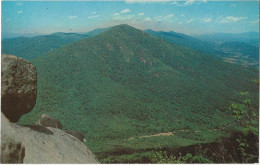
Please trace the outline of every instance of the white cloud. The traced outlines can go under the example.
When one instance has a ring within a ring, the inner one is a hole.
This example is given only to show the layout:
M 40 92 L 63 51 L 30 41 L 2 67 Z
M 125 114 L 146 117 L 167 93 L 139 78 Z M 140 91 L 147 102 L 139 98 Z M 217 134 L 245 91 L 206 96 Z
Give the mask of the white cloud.
M 90 15 L 92 16 L 88 16 L 88 19 L 98 18 L 100 15 Z
M 182 14 L 179 16 L 183 17 L 186 15 Z
M 22 14 L 24 12 L 22 11 L 17 11 L 17 14 Z
M 153 20 L 149 17 L 147 17 L 143 20 L 146 21 L 151 21 Z
M 157 21 L 162 21 L 163 20 L 163 16 L 155 16 L 157 17 L 152 17 Z
M 115 16 L 119 16 L 121 14 L 117 13 L 112 14 Z
M 183 2 L 183 0 L 175 0 L 177 1 L 172 1 L 170 4 L 178 6 L 182 6 L 180 7 L 185 6 L 186 6 L 194 4 L 196 2 L 198 4 L 202 3 L 206 3 L 208 1 L 206 0 L 184 0 L 184 2 L 183 4 L 180 4 L 180 2 Z
M 174 14 L 170 14 L 164 17 L 166 19 L 172 18 L 174 15 Z
M 196 1 L 194 0 L 186 0 L 184 4 L 184 6 L 191 5 Z
M 185 23 L 192 23 L 193 21 L 193 19 L 188 19 L 190 20 L 185 21 Z
M 195 2 L 201 2 L 206 3 L 208 0 L 124 0 L 126 4 L 127 3 L 131 3 L 129 4 L 134 3 L 159 3 L 166 2 L 170 2 L 169 4 L 180 6 L 185 6 L 193 4 Z M 184 1 L 184 4 L 180 4 L 177 2 L 182 2 Z
M 97 12 L 95 11 L 90 14 L 94 15 L 98 13 Z
M 178 5 L 178 2 L 174 1 L 169 4 L 175 5 Z
M 121 13 L 130 13 L 132 11 L 129 9 L 125 9 L 120 12 Z
M 228 16 L 226 17 L 220 20 L 222 21 L 219 22 L 224 23 L 231 23 L 243 20 L 247 19 L 249 17 L 240 17 Z
M 173 0 L 125 0 L 126 3 L 148 3 L 161 2 L 169 2 Z
M 160 16 L 154 17 L 154 20 L 159 21 L 164 21 L 169 19 L 173 17 L 174 15 L 175 14 L 170 14 L 166 16 Z
M 140 16 L 144 15 L 144 13 L 142 12 L 137 15 Z
M 201 21 L 201 22 L 208 23 L 212 21 L 212 18 L 203 18 Z
M 76 19 L 78 17 L 76 16 L 69 16 L 68 19 Z

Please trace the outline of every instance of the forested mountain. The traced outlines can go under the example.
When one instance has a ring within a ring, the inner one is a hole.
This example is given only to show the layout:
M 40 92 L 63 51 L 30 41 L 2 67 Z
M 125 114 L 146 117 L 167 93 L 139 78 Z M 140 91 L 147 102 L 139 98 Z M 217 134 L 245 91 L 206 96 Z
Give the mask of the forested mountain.
M 227 39 L 229 35 L 228 35 L 223 39 L 221 40 L 221 37 L 223 38 L 224 34 L 219 34 L 220 36 L 214 35 L 218 39 L 214 40 L 207 39 L 207 35 L 198 37 L 207 40 L 205 41 L 183 34 L 170 31 L 171 32 L 158 31 L 154 31 L 148 28 L 145 32 L 157 37 L 161 38 L 174 44 L 180 45 L 186 47 L 203 52 L 216 58 L 221 59 L 226 62 L 239 64 L 247 67 L 258 68 L 259 45 L 254 45 L 256 39 L 253 35 L 256 33 L 250 33 L 247 35 L 239 35 L 241 36 L 239 40 L 246 41 L 250 41 L 249 43 L 233 41 L 234 40 L 240 36 L 234 37 L 236 36 L 231 35 L 231 39 Z M 106 28 L 99 28 L 89 32 L 80 34 L 81 33 L 64 33 L 60 32 L 49 35 L 44 35 L 32 37 L 21 37 L 6 39 L 3 40 L 2 45 L 2 52 L 8 54 L 13 54 L 19 57 L 27 59 L 31 59 L 36 57 L 41 56 L 55 49 L 65 45 L 82 39 L 88 37 L 92 37 L 99 34 L 104 32 L 110 29 L 111 27 Z M 214 42 L 219 40 L 223 41 L 223 42 Z M 224 42 L 226 40 L 231 42 Z
M 98 28 L 93 30 L 86 33 L 88 36 L 94 36 L 106 31 L 110 29 L 112 27 L 108 27 L 106 28 Z
M 20 37 L 4 39 L 2 41 L 2 52 L 8 54 L 12 54 L 17 56 L 23 58 L 30 60 L 34 58 L 38 57 L 50 52 L 57 48 L 59 48 L 67 44 L 80 40 L 84 38 L 91 37 L 99 34 L 108 30 L 110 27 L 106 28 L 100 28 L 90 31 L 86 33 L 67 33 L 59 32 L 48 35 L 42 35 L 31 37 Z
M 45 54 L 55 49 L 70 43 L 88 37 L 88 35 L 84 34 L 71 33 L 67 33 L 57 32 L 59 33 L 54 33 L 50 35 L 43 35 L 32 37 L 19 37 L 15 38 L 5 39 L 2 42 L 2 52 L 8 54 L 12 54 L 22 58 L 28 59 L 29 60 Z
M 204 41 L 198 39 L 181 33 L 177 33 L 172 31 L 168 32 L 160 31 L 154 31 L 150 29 L 144 31 L 152 35 L 159 37 L 168 41 L 172 43 L 193 49 L 209 54 L 215 54 L 217 53 L 214 47 L 215 44 L 210 42 Z
M 248 91 L 252 102 L 252 108 L 258 109 L 258 88 L 251 79 L 258 79 L 258 71 L 244 68 L 234 64 L 226 63 L 194 50 L 170 43 L 127 25 L 118 25 L 107 31 L 95 36 L 78 41 L 54 50 L 45 55 L 31 60 L 38 70 L 38 95 L 35 109 L 20 120 L 20 124 L 27 124 L 34 123 L 42 113 L 48 114 L 60 120 L 65 129 L 78 130 L 85 134 L 87 141 L 87 145 L 93 152 L 99 156 L 101 162 L 109 162 L 112 158 L 105 153 L 130 150 L 156 149 L 163 147 L 174 147 L 185 146 L 193 144 L 209 142 L 221 136 L 227 136 L 239 127 L 233 124 L 230 130 L 210 131 L 210 130 L 222 128 L 233 123 L 232 113 L 229 109 L 230 103 L 239 103 L 241 99 L 240 91 Z M 162 136 L 147 138 L 139 138 L 143 136 L 171 132 L 178 130 L 173 136 Z M 132 155 L 132 159 L 140 157 L 139 153 Z

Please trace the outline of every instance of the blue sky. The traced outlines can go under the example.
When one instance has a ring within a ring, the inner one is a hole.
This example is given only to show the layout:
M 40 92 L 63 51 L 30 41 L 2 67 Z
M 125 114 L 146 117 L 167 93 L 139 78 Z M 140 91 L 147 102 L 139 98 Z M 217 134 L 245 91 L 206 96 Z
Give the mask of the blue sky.
M 182 1 L 160 0 L 143 0 L 139 1 L 133 0 L 126 0 L 124 1 L 52 1 L 36 2 L 38 1 L 2 1 L 2 33 L 3 37 L 12 35 L 39 34 L 47 34 L 55 32 L 87 32 L 91 30 L 125 23 L 140 29 L 150 29 L 168 31 L 174 31 L 191 35 L 196 34 L 224 32 L 227 33 L 238 33 L 252 31 L 259 31 L 259 1 L 210 1 L 204 0 L 198 1 L 190 0 Z

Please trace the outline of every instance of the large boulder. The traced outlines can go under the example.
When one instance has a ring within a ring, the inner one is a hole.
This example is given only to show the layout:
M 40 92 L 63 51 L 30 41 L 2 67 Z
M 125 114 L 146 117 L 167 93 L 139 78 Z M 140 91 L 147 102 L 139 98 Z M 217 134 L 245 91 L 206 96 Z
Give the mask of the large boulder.
M 37 79 L 36 68 L 29 62 L 23 59 L 19 58 L 15 56 L 7 55 L 2 54 L 1 59 L 1 77 L 2 75 L 1 81 L 2 85 L 1 86 L 1 107 L 2 111 L 8 119 L 12 122 L 17 122 L 23 114 L 25 114 L 31 111 L 35 105 L 36 101 L 37 89 Z
M 40 116 L 42 117 L 37 121 L 36 122 L 35 124 L 38 125 L 46 127 L 50 127 L 62 129 L 62 125 L 60 121 L 59 120 L 47 115 L 48 114 L 44 114 Z
M 7 151 L 3 153 L 3 139 L 1 142 L 2 151 L 1 152 L 1 162 L 4 163 L 21 163 L 21 162 L 29 164 L 77 164 L 93 164 L 100 163 L 96 160 L 95 156 L 81 141 L 60 129 L 49 127 L 46 128 L 42 126 L 23 126 L 8 122 L 7 120 L 1 120 L 2 126 L 5 125 L 9 126 L 2 127 L 2 139 L 3 135 L 8 139 L 15 139 L 16 143 L 16 147 L 13 147 L 14 152 L 9 153 L 9 155 Z M 10 160 L 8 157 L 12 157 L 12 153 L 15 153 L 16 162 L 10 162 Z M 10 146 L 9 144 L 4 146 Z M 9 161 L 2 161 L 4 160 L 9 160 Z M 23 152 L 25 148 L 25 153 Z

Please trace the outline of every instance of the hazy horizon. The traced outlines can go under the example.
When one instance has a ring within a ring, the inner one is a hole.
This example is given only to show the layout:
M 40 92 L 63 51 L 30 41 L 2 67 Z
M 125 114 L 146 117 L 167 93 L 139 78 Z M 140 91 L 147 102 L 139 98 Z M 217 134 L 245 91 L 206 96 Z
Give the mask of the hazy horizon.
M 33 37 L 43 35 L 49 35 L 57 33 L 73 33 L 84 34 L 90 32 L 91 32 L 98 29 L 103 29 L 96 27 L 98 28 L 94 29 L 84 32 L 69 32 L 59 31 L 48 33 L 22 33 L 18 34 L 20 33 L 5 34 L 3 35 L 2 33 L 2 39 L 14 38 L 19 37 Z M 229 32 L 231 33 L 220 32 L 216 32 L 200 34 L 195 34 L 189 36 L 211 35 L 212 34 L 235 34 L 252 33 L 258 33 L 259 36 L 259 32 L 255 31 L 248 31 L 246 32 L 239 33 L 235 33 Z M 140 30 L 145 30 L 162 31 L 164 30 L 162 30 L 146 29 L 142 29 Z M 179 33 L 181 32 L 170 30 L 168 31 L 164 31 L 165 32 L 174 32 Z M 109 26 L 107 27 L 102 27 L 104 28 L 115 27 L 113 26 Z M 190 34 L 180 33 L 183 34 L 188 35 Z M 117 24 L 119 25 L 114 25 L 117 26 L 122 24 Z
M 141 2 L 127 0 L 127 1 L 65 1 L 15 1 L 2 1 L 2 38 L 10 38 L 18 36 L 29 36 L 45 34 L 51 34 L 57 32 L 64 32 L 83 33 L 91 31 L 95 29 L 109 27 L 121 24 L 127 24 L 142 30 L 149 29 L 157 31 L 172 31 L 189 35 L 193 35 L 219 33 L 232 33 L 259 32 L 259 11 L 258 7 L 259 2 L 255 1 L 206 1 L 208 0 L 198 1 L 191 0 L 183 1 L 165 1 Z

